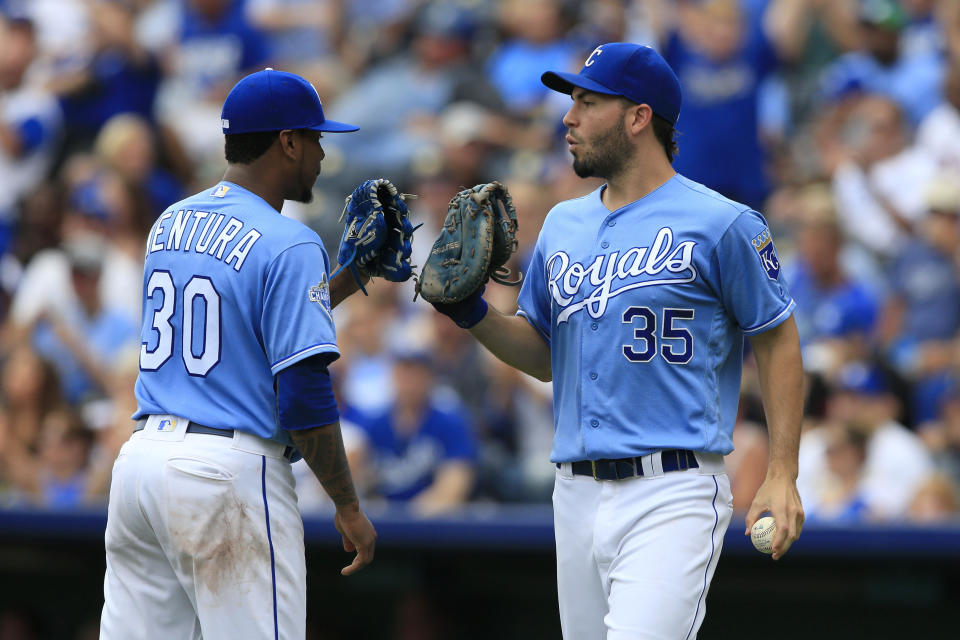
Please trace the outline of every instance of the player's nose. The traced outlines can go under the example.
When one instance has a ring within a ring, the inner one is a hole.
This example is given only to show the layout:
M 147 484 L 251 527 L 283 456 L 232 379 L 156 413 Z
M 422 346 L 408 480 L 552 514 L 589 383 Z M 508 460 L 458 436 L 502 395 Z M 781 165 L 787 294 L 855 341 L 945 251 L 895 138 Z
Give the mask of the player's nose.
M 322 146 L 320 146 L 319 149 L 319 161 L 322 161 L 325 157 L 325 151 L 324 151 Z
M 576 122 L 574 115 L 574 107 L 571 107 L 565 114 L 562 119 L 562 123 L 570 129 L 571 129 L 575 126 Z

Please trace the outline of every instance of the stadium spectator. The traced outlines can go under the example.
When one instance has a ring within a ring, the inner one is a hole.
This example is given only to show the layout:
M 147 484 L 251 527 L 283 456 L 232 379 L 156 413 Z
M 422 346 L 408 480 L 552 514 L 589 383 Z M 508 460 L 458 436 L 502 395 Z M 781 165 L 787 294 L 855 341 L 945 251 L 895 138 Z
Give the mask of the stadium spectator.
M 903 47 L 900 40 L 908 18 L 898 0 L 857 0 L 858 47 L 842 55 L 824 71 L 822 85 L 825 98 L 834 99 L 857 93 L 873 93 L 886 96 L 897 104 L 914 127 L 939 103 L 944 64 L 939 51 L 934 47 Z
M 915 494 L 908 512 L 908 516 L 911 521 L 924 524 L 948 522 L 955 521 L 960 512 L 960 497 L 956 486 L 946 474 L 936 474 L 921 485 Z
M 58 377 L 52 365 L 41 358 L 29 343 L 16 343 L 6 352 L 0 376 L 0 405 L 3 415 L 2 427 L 0 435 L 0 460 L 5 463 L 9 459 L 24 454 L 31 454 L 36 451 L 42 424 L 47 414 L 60 408 L 63 404 Z M 0 477 L 2 470 L 7 464 L 0 464 Z
M 168 205 L 183 198 L 185 193 L 183 186 L 173 175 L 158 165 L 156 145 L 153 132 L 148 121 L 134 114 L 118 114 L 107 121 L 99 131 L 93 146 L 99 159 L 120 178 L 131 193 L 135 207 L 132 225 L 136 230 L 138 237 L 145 237 L 153 223 Z
M 138 343 L 139 334 L 138 328 L 123 311 L 102 305 L 98 292 L 102 273 L 105 248 L 103 241 L 95 236 L 78 236 L 69 240 L 64 247 L 69 264 L 74 304 L 63 307 L 58 313 L 44 313 L 38 316 L 32 335 L 33 344 L 39 353 L 57 368 L 63 392 L 68 402 L 78 406 L 89 399 L 102 397 L 109 386 L 108 372 L 109 365 L 125 346 Z
M 371 67 L 352 87 L 340 95 L 331 106 L 331 118 L 348 115 L 361 128 L 343 151 L 347 166 L 359 174 L 382 172 L 393 175 L 410 170 L 421 152 L 431 147 L 439 116 L 447 105 L 462 101 L 472 102 L 490 109 L 502 110 L 501 98 L 477 66 L 471 63 L 471 40 L 478 26 L 474 12 L 455 2 L 432 1 L 425 4 L 412 23 L 413 34 L 408 53 L 388 58 Z M 345 178 L 350 184 L 356 180 Z
M 954 378 L 949 390 L 944 393 L 940 401 L 938 414 L 935 419 L 919 426 L 918 433 L 932 453 L 936 468 L 960 491 L 960 395 L 957 382 Z
M 679 173 L 715 189 L 726 196 L 760 210 L 770 190 L 758 111 L 761 87 L 777 70 L 782 60 L 793 59 L 799 52 L 804 32 L 797 28 L 806 3 L 789 0 L 774 0 L 760 16 L 747 12 L 738 0 L 710 0 L 703 2 L 680 2 L 670 11 L 665 3 L 657 1 L 648 5 L 652 13 L 650 19 L 656 40 L 665 58 L 677 74 L 683 87 L 684 105 L 676 128 L 683 133 L 681 150 L 673 164 Z
M 884 311 L 882 340 L 891 361 L 901 374 L 914 383 L 911 411 L 912 422 L 922 422 L 933 419 L 943 376 L 959 362 L 956 345 L 960 331 L 960 276 L 958 272 L 957 257 L 960 250 L 960 188 L 952 177 L 945 177 L 930 185 L 926 193 L 929 213 L 921 222 L 918 236 L 900 249 L 891 267 L 890 280 L 892 292 Z
M 44 418 L 38 438 L 36 452 L 20 451 L 18 456 L 8 456 L 5 461 L 5 472 L 12 486 L 13 504 L 42 506 L 53 509 L 72 509 L 85 503 L 87 478 L 86 468 L 91 436 L 79 421 L 76 414 L 67 409 L 58 409 L 48 413 Z
M 340 0 L 247 0 L 245 5 L 248 21 L 266 35 L 271 57 L 286 70 L 296 71 L 288 65 L 302 65 L 317 61 L 331 54 L 336 46 L 337 34 L 343 30 L 342 22 L 345 3 Z M 322 95 L 327 96 L 328 92 L 318 91 Z
M 14 240 L 15 227 L 18 221 L 20 201 L 44 180 L 53 162 L 62 125 L 61 111 L 54 97 L 35 82 L 30 82 L 27 74 L 37 55 L 36 42 L 33 23 L 24 19 L 9 19 L 0 14 L 0 257 L 9 250 Z
M 870 515 L 880 520 L 897 520 L 905 517 L 911 500 L 920 485 L 928 479 L 934 469 L 931 455 L 918 436 L 896 421 L 900 405 L 891 391 L 886 375 L 872 364 L 850 363 L 842 370 L 828 410 L 828 419 L 856 430 L 866 439 L 866 452 L 861 489 L 861 496 Z M 821 427 L 804 431 L 800 445 L 798 487 L 806 511 L 817 512 L 825 508 L 817 484 L 829 471 L 827 451 L 830 441 L 828 428 Z
M 899 3 L 905 15 L 905 23 L 900 33 L 899 46 L 901 52 L 905 57 L 934 55 L 940 56 L 946 53 L 947 45 L 945 32 L 940 22 L 937 18 L 937 5 L 942 3 L 937 0 L 900 0 Z
M 94 439 L 89 458 L 89 475 L 86 487 L 86 501 L 106 506 L 113 464 L 122 446 L 130 437 L 130 417 L 138 409 L 133 390 L 139 371 L 140 346 L 135 343 L 125 347 L 107 364 L 106 379 L 106 396 L 102 402 L 88 405 L 83 415 L 86 426 L 93 432 Z
M 341 407 L 348 409 L 343 414 L 353 410 L 369 413 L 376 413 L 386 409 L 394 395 L 387 335 L 389 329 L 396 320 L 396 311 L 386 288 L 371 280 L 367 287 L 369 296 L 354 295 L 338 308 L 338 314 L 348 314 L 344 320 L 339 321 L 338 343 L 342 357 L 333 363 L 331 369 L 342 376 Z
M 220 126 L 220 111 L 223 100 L 230 89 L 241 76 L 267 66 L 269 53 L 266 37 L 248 21 L 242 0 L 185 0 L 177 5 L 177 12 L 173 15 L 172 42 L 167 43 L 164 64 L 167 70 L 157 98 L 157 114 L 160 121 L 173 130 L 191 158 L 205 175 L 222 171 L 222 160 L 217 160 L 222 142 L 222 130 Z
M 66 132 L 66 148 L 68 152 L 88 149 L 100 128 L 113 116 L 122 113 L 131 113 L 152 121 L 154 103 L 161 77 L 159 62 L 154 55 L 137 41 L 135 31 L 135 9 L 126 2 L 106 1 L 97 3 L 88 13 L 89 28 L 83 56 L 68 66 L 53 68 L 49 84 L 59 97 L 63 109 Z
M 832 186 L 838 212 L 845 232 L 851 240 L 859 243 L 881 258 L 890 258 L 910 235 L 918 221 L 926 212 L 924 197 L 926 186 L 936 177 L 937 167 L 929 155 L 910 145 L 911 131 L 897 104 L 888 98 L 875 94 L 860 97 L 827 115 L 818 134 L 822 155 L 832 176 Z
M 861 359 L 867 356 L 871 347 L 870 341 L 879 312 L 877 300 L 867 285 L 850 276 L 843 264 L 842 254 L 844 239 L 829 198 L 829 193 L 810 185 L 800 199 L 804 215 L 796 229 L 797 255 L 786 271 L 791 293 L 798 305 L 794 315 L 804 351 L 804 366 L 807 371 L 833 371 L 848 361 Z
M 825 451 L 826 473 L 815 479 L 817 495 L 813 506 L 806 508 L 807 522 L 824 521 L 849 524 L 866 521 L 871 518 L 864 485 L 864 477 L 867 449 L 867 436 L 863 431 L 844 424 L 833 424 L 825 427 L 826 446 Z
M 919 125 L 916 138 L 916 146 L 931 158 L 941 172 L 960 177 L 960 60 L 952 60 L 945 74 L 943 92 L 944 100 L 930 112 Z
M 109 173 L 96 173 L 95 167 L 81 166 L 77 171 L 76 184 L 70 192 L 60 234 L 63 244 L 76 237 L 97 237 L 107 244 L 102 257 L 102 275 L 97 289 L 101 305 L 106 308 L 122 310 L 132 324 L 139 325 L 141 314 L 140 294 L 142 275 L 138 262 L 143 257 L 143 238 L 136 242 L 128 236 L 124 245 L 114 240 L 114 221 L 123 218 L 125 192 L 119 182 Z M 18 334 L 22 337 L 42 315 L 49 317 L 61 316 L 79 305 L 73 285 L 69 260 L 62 246 L 37 252 L 26 266 L 16 288 L 7 322 L 8 339 L 15 340 Z
M 464 410 L 455 399 L 440 397 L 435 393 L 432 355 L 424 350 L 413 349 L 394 352 L 393 382 L 396 396 L 387 410 L 373 415 L 353 414 L 349 416 L 366 432 L 370 447 L 372 471 L 377 494 L 388 500 L 408 503 L 413 511 L 421 515 L 433 515 L 456 508 L 467 500 L 473 487 L 475 475 L 476 445 Z
M 491 373 L 490 382 L 479 419 L 478 432 L 480 443 L 480 493 L 502 502 L 542 502 L 550 498 L 555 480 L 555 467 L 548 462 L 552 446 L 553 432 L 552 409 L 552 389 L 550 385 L 543 384 L 490 356 L 484 352 Z
M 499 25 L 506 38 L 486 59 L 486 71 L 489 79 L 503 97 L 507 110 L 519 116 L 527 116 L 540 107 L 550 93 L 540 80 L 544 69 L 564 69 L 577 67 L 582 59 L 582 50 L 565 36 L 567 17 L 564 13 L 564 5 L 558 0 L 502 0 L 497 3 Z

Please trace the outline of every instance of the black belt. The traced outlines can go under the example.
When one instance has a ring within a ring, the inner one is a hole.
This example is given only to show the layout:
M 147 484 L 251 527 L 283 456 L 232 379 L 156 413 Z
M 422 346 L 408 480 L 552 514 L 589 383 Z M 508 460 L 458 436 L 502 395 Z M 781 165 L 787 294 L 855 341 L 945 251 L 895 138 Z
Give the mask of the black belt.
M 598 480 L 616 480 L 634 477 L 643 476 L 642 457 L 619 459 L 602 459 L 594 461 L 577 461 L 571 463 L 573 475 L 586 475 Z M 660 456 L 663 472 L 679 471 L 699 467 L 694 452 L 689 450 L 670 449 L 661 451 L 654 454 Z M 558 462 L 557 467 L 561 467 Z
M 221 429 L 209 427 L 189 420 L 188 426 L 185 431 L 187 433 L 211 435 L 233 438 L 235 431 L 232 429 Z M 142 418 L 137 421 L 133 432 L 142 431 L 146 427 L 147 420 Z M 283 452 L 283 457 L 289 461 L 296 448 L 288 445 Z

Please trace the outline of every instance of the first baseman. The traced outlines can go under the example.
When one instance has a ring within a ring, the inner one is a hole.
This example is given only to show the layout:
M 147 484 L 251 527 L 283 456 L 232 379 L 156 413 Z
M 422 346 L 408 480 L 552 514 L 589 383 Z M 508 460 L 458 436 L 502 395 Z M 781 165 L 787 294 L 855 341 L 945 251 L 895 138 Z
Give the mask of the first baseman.
M 769 427 L 771 452 L 767 475 L 746 517 L 746 531 L 767 510 L 778 522 L 772 557 L 780 558 L 799 535 L 804 516 L 795 485 L 802 400 L 800 347 L 792 314 L 795 306 L 784 281 L 770 231 L 762 215 L 674 172 L 674 129 L 682 104 L 677 76 L 653 49 L 628 43 L 609 43 L 591 51 L 579 73 L 546 72 L 541 79 L 548 88 L 571 95 L 573 103 L 563 120 L 575 172 L 582 177 L 599 176 L 607 182 L 589 195 L 555 205 L 544 222 L 519 298 L 519 314 L 508 317 L 487 306 L 479 292 L 458 304 L 434 304 L 509 365 L 554 384 L 555 439 L 551 459 L 557 466 L 554 501 L 560 617 L 567 640 L 694 639 L 704 617 L 706 596 L 732 512 L 732 498 L 722 456 L 730 451 L 740 386 L 744 336 L 749 337 L 757 359 Z
M 158 218 L 147 239 L 143 286 L 143 316 L 135 432 L 122 449 L 114 466 L 105 539 L 107 564 L 100 638 L 121 640 L 184 638 L 225 639 L 304 638 L 306 595 L 303 530 L 289 461 L 302 454 L 336 505 L 335 522 L 346 550 L 357 554 L 343 574 L 354 573 L 373 559 L 376 533 L 358 503 L 344 451 L 327 365 L 339 356 L 331 308 L 358 287 L 350 273 L 330 281 L 328 258 L 317 234 L 279 212 L 285 199 L 308 202 L 323 159 L 321 133 L 356 131 L 354 126 L 325 119 L 317 90 L 300 76 L 268 69 L 243 78 L 225 99 L 222 121 L 228 167 L 222 182 L 171 206 Z

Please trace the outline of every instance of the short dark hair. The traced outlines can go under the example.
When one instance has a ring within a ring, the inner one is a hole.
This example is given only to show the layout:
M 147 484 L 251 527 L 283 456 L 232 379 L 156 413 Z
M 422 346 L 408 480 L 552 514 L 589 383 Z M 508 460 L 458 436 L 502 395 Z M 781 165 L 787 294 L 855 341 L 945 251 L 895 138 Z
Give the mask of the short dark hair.
M 278 137 L 280 131 L 267 131 L 265 132 L 257 132 L 230 134 L 225 134 L 225 157 L 227 162 L 233 164 L 249 164 L 262 156 Z
M 678 146 L 675 137 L 677 132 L 672 124 L 666 119 L 654 113 L 652 118 L 654 134 L 657 140 L 663 148 L 668 160 L 672 163 L 675 155 L 678 153 Z M 619 95 L 624 109 L 638 104 L 625 97 Z
M 678 146 L 675 138 L 677 131 L 669 121 L 662 117 L 655 114 L 653 116 L 653 129 L 655 137 L 663 148 L 668 160 L 672 163 L 675 156 L 678 152 Z

